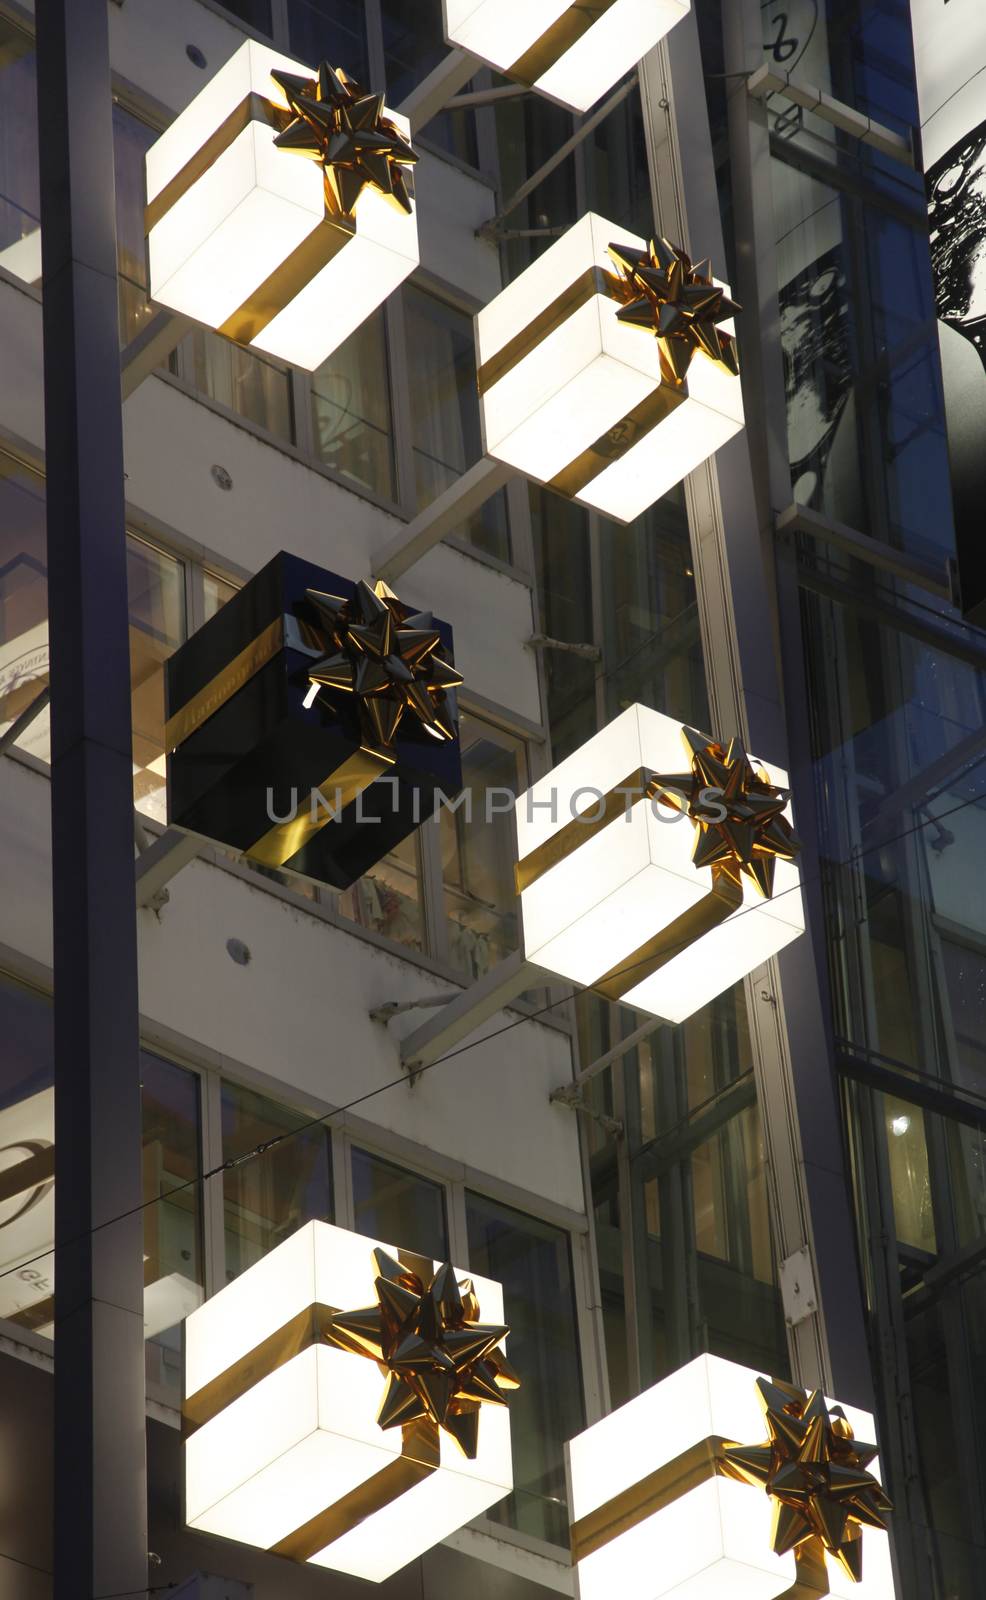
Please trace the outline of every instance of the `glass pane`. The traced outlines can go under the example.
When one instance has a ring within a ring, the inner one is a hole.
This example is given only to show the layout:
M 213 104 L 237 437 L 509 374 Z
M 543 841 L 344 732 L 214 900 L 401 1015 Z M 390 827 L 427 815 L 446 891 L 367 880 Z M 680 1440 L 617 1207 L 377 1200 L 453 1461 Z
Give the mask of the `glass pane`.
M 261 32 L 272 35 L 271 0 L 219 0 L 224 9 L 241 21 Z
M 54 1254 L 44 1255 L 54 1244 L 54 1156 L 53 1021 L 50 1003 L 31 991 L 0 981 L 0 1035 L 4 1040 L 0 1058 L 0 1317 L 51 1338 L 54 1331 Z
M 358 925 L 415 950 L 424 949 L 424 926 L 421 898 L 420 868 L 416 835 L 412 834 L 362 876 L 350 889 L 340 892 L 332 900 L 333 890 L 321 891 L 340 914 Z
M 0 732 L 10 725 L 48 684 L 49 671 L 44 484 L 41 476 L 0 454 Z M 47 762 L 50 756 L 49 715 L 46 708 L 18 739 L 18 747 Z
M 901 1243 L 931 1254 L 937 1251 L 936 1231 L 932 1203 L 924 1114 L 918 1108 L 889 1095 L 882 1096 L 897 1239 Z
M 470 1267 L 504 1285 L 505 1322 L 511 1330 L 505 1349 L 521 1380 L 521 1387 L 511 1398 L 511 1429 L 515 1491 L 487 1512 L 489 1519 L 567 1548 L 569 1532 L 564 1463 L 564 1444 L 585 1426 L 569 1236 L 562 1230 L 477 1195 L 466 1194 Z
M 454 967 L 472 977 L 480 977 L 518 946 L 517 903 L 514 881 L 516 846 L 512 815 L 498 808 L 503 791 L 519 794 L 527 784 L 522 742 L 491 730 L 465 713 L 459 718 L 465 800 L 454 812 L 444 807 L 439 814 L 440 838 L 450 959 Z
M 144 1307 L 147 1380 L 181 1393 L 181 1321 L 204 1299 L 201 1215 L 201 1185 L 195 1180 L 201 1169 L 198 1079 L 194 1074 L 160 1058 L 141 1053 L 143 1145 L 143 1200 L 148 1203 L 144 1212 Z
M 355 1147 L 352 1151 L 352 1172 L 355 1231 L 365 1236 L 442 1261 L 448 1258 L 449 1251 L 444 1190 L 442 1186 Z
M 41 278 L 40 209 L 38 158 L 35 56 L 32 39 L 0 17 L 0 268 L 27 283 L 38 284 Z
M 423 510 L 483 455 L 476 383 L 475 346 L 471 319 L 464 313 L 415 288 L 405 287 L 408 359 L 412 380 L 412 433 L 417 507 Z M 461 537 L 497 558 L 509 561 L 510 551 L 505 495 L 502 490 L 475 513 L 458 532 Z
M 532 483 L 529 492 L 541 629 L 548 637 L 571 643 L 595 643 L 588 519 L 586 510 Z M 585 656 L 545 649 L 541 657 L 547 692 L 547 707 L 554 763 L 564 759 L 596 732 L 596 678 L 600 667 Z
M 267 1140 L 289 1132 L 293 1137 L 257 1158 L 224 1174 L 225 1279 L 229 1282 L 312 1219 L 331 1220 L 334 1214 L 331 1173 L 330 1132 L 322 1125 L 301 1129 L 310 1119 L 255 1092 L 224 1082 L 221 1091 L 223 1160 L 236 1159 Z
M 313 68 L 326 59 L 366 85 L 368 79 L 364 18 L 364 5 L 361 0 L 287 0 L 290 52 L 295 58 Z
M 387 98 L 389 105 L 399 106 L 410 93 L 446 56 L 448 48 L 444 38 L 441 6 L 435 3 L 425 7 L 420 0 L 381 0 Z M 447 150 L 469 165 L 478 165 L 475 117 L 472 111 L 443 112 L 428 122 L 425 132 L 426 141 Z
M 197 329 L 186 336 L 170 359 L 170 369 L 199 392 L 276 436 L 294 443 L 294 429 L 289 376 L 287 370 L 239 346 L 209 330 Z
M 145 191 L 144 158 L 146 151 L 158 136 L 157 132 L 115 103 L 113 110 L 113 124 L 118 270 L 120 277 L 120 344 L 125 345 L 136 336 L 152 314 L 147 298 L 147 280 L 144 225 Z
M 315 450 L 320 459 L 337 472 L 369 488 L 389 501 L 396 498 L 391 402 L 384 312 L 376 311 L 312 376 L 312 413 Z
M 234 585 L 207 571 L 203 575 L 204 620 L 207 621 L 227 603 L 237 591 Z
M 133 731 L 134 787 L 135 803 L 140 810 L 163 823 L 167 821 L 164 740 L 164 662 L 183 640 L 186 632 L 184 585 L 184 568 L 179 561 L 133 538 L 128 536 L 128 573 Z

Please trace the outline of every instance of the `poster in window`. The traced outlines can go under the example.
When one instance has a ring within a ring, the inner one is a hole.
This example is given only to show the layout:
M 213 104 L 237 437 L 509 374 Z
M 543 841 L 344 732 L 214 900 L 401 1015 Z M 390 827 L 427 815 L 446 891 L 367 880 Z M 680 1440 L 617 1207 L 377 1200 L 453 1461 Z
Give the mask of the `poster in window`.
M 986 624 L 986 555 L 983 548 L 983 504 L 986 499 L 986 7 L 981 0 L 912 0 L 912 17 L 932 255 L 937 303 L 963 609 L 975 622 Z

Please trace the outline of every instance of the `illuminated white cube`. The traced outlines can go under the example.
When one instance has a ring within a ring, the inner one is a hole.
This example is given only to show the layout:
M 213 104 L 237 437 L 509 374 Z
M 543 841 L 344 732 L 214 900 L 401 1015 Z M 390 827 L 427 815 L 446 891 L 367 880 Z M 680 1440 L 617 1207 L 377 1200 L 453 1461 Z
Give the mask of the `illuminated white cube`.
M 150 298 L 247 345 L 309 370 L 319 366 L 412 271 L 419 261 L 416 214 L 404 212 L 367 185 L 355 205 L 355 228 L 327 218 L 322 164 L 273 145 L 289 113 L 284 93 L 271 76 L 272 69 L 312 79 L 310 68 L 252 40 L 244 43 L 146 153 Z M 384 112 L 405 140 L 410 137 L 408 120 L 384 107 Z
M 593 213 L 586 214 L 475 317 L 484 449 L 528 476 L 621 522 L 632 521 L 737 433 L 744 422 L 741 381 L 699 353 L 691 361 L 683 387 L 663 379 L 658 340 L 653 334 L 616 318 L 625 296 L 607 248 L 612 242 L 643 251 L 646 243 Z M 721 322 L 722 332 L 734 333 L 732 319 Z
M 567 1445 L 573 1552 L 580 1600 L 724 1600 L 771 1600 L 790 1591 L 797 1577 L 794 1551 L 775 1556 L 772 1547 L 773 1502 L 764 1490 L 719 1475 L 711 1464 L 722 1442 L 752 1444 L 767 1437 L 756 1386 L 757 1372 L 713 1356 L 701 1356 L 587 1430 Z M 895 1600 L 887 1533 L 868 1527 L 863 1529 L 863 1581 L 854 1584 L 834 1557 L 824 1556 L 830 1594 L 863 1600 Z M 846 1405 L 842 1408 L 857 1437 L 874 1440 L 873 1418 Z M 878 1462 L 866 1469 L 879 1479 Z
M 445 0 L 445 35 L 449 42 L 481 58 L 516 80 L 527 84 L 579 112 L 588 109 L 670 31 L 690 11 L 690 0 L 611 0 L 590 6 L 570 0 Z
M 374 1361 L 297 1333 L 293 1345 L 282 1332 L 292 1320 L 325 1314 L 319 1308 L 348 1311 L 376 1304 L 374 1249 L 396 1249 L 320 1222 L 311 1222 L 193 1313 L 185 1324 L 185 1417 L 194 1430 L 185 1442 L 185 1510 L 188 1526 L 275 1552 L 310 1527 L 330 1529 L 323 1545 L 300 1555 L 290 1547 L 278 1553 L 380 1582 L 509 1493 L 512 1487 L 510 1432 L 506 1406 L 482 1406 L 477 1457 L 469 1460 L 443 1428 L 438 1430 L 440 1459 L 416 1474 L 418 1480 L 402 1490 L 401 1464 L 409 1458 L 401 1428 L 383 1430 L 375 1420 L 388 1382 Z M 484 1321 L 503 1322 L 501 1285 L 470 1273 Z M 250 1356 L 247 1379 L 230 1372 Z M 230 1401 L 216 1389 L 233 1381 Z M 282 1346 L 280 1365 L 270 1355 L 278 1341 Z
M 647 707 L 634 704 L 515 801 L 518 853 L 517 881 L 521 900 L 525 955 L 533 963 L 585 987 L 601 986 L 602 992 L 637 1009 L 680 1023 L 805 931 L 799 869 L 792 862 L 777 860 L 772 898 L 764 900 L 745 876 L 730 905 L 714 885 L 712 868 L 692 865 L 696 826 L 684 815 L 642 794 L 643 776 L 683 774 L 689 766 L 680 723 Z M 602 813 L 602 799 L 625 787 L 635 792 L 610 800 L 607 825 L 591 825 Z M 758 759 L 772 784 L 786 788 L 786 773 Z M 655 943 L 661 945 L 663 958 L 655 968 Z M 622 978 L 605 982 L 622 965 Z

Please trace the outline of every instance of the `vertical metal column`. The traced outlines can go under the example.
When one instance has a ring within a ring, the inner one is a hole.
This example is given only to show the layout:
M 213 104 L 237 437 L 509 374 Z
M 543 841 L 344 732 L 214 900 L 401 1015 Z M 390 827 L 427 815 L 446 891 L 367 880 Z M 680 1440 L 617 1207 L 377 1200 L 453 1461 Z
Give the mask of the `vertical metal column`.
M 768 1160 L 775 1245 L 781 1261 L 806 1246 L 810 1251 L 819 1310 L 789 1331 L 794 1376 L 861 1405 L 872 1401 L 872 1384 L 856 1261 L 856 1242 L 846 1175 L 823 989 L 824 951 L 815 947 L 825 928 L 812 884 L 811 767 L 801 739 L 798 711 L 786 718 L 780 667 L 789 675 L 802 654 L 792 652 L 788 628 L 797 614 L 797 596 L 777 592 L 769 492 L 761 508 L 750 453 L 765 452 L 786 464 L 784 393 L 765 386 L 766 405 L 749 405 L 763 370 L 756 356 L 761 322 L 754 256 L 761 243 L 753 202 L 770 204 L 767 162 L 757 171 L 755 196 L 744 186 L 745 172 L 733 171 L 738 213 L 748 228 L 738 247 L 746 283 L 739 297 L 746 308 L 744 350 L 753 345 L 753 369 L 743 380 L 751 434 L 735 439 L 689 479 L 686 487 L 710 698 L 719 732 L 740 735 L 758 751 L 770 750 L 791 773 L 799 832 L 808 834 L 804 871 L 810 914 L 808 933 L 746 980 L 747 1001 Z M 721 230 L 696 19 L 692 12 L 640 66 L 641 88 L 659 224 L 700 258 L 710 252 L 722 259 Z M 727 26 L 748 12 L 736 3 L 723 8 Z M 749 11 L 759 31 L 759 5 L 749 0 Z M 754 30 L 755 55 L 762 56 L 761 34 Z
M 36 8 L 43 262 L 44 361 L 48 490 L 47 523 L 51 681 L 56 1130 L 55 1596 L 61 1600 L 145 1594 L 147 1568 L 144 1418 L 142 1216 L 110 1222 L 142 1202 L 128 621 L 111 94 L 106 0 L 39 0 Z

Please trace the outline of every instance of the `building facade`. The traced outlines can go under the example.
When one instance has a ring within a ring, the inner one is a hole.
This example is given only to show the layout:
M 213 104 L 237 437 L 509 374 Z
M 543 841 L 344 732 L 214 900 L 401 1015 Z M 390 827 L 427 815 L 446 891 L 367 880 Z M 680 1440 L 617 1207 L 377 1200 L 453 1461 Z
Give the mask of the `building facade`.
M 503 1281 L 521 1387 L 513 1403 L 514 1494 L 386 1584 L 393 1596 L 572 1594 L 563 1444 L 586 1425 L 705 1350 L 875 1409 L 890 1495 L 900 1600 L 975 1600 L 986 1593 L 986 1302 L 986 899 L 982 887 L 986 641 L 957 607 L 954 525 L 910 8 L 906 0 L 693 0 L 692 12 L 592 116 L 578 118 L 536 94 L 502 95 L 435 114 L 416 137 L 421 268 L 316 373 L 301 373 L 194 327 L 124 401 L 136 860 L 166 830 L 164 661 L 281 548 L 353 578 L 482 458 L 472 316 L 588 209 L 643 237 L 657 232 L 712 260 L 739 302 L 746 430 L 636 522 L 624 527 L 513 476 L 393 585 L 455 627 L 465 779 L 474 810 L 445 811 L 340 894 L 207 846 L 139 909 L 150 1584 L 264 1600 L 356 1592 L 359 1582 L 186 1531 L 180 1512 L 181 1319 L 308 1220 L 319 1217 Z M 635 701 L 761 752 L 791 772 L 809 933 L 685 1023 L 672 1027 L 563 985 L 533 986 L 416 1076 L 401 1068 L 399 1040 L 519 949 L 512 817 L 480 803 L 490 792 L 519 793 Z M 405 105 L 446 57 L 438 0 L 109 0 L 121 345 L 148 326 L 143 154 L 248 35 L 313 66 L 324 57 Z M 48 672 L 38 113 L 31 7 L 0 0 L 0 730 L 44 689 Z M 0 1183 L 0 1594 L 19 1600 L 51 1593 L 51 1470 L 59 1439 L 53 1409 L 53 1166 L 28 1195 Z M 0 1146 L 51 1152 L 54 1135 L 49 728 L 43 711 L 0 759 Z M 484 68 L 470 90 L 506 86 Z

